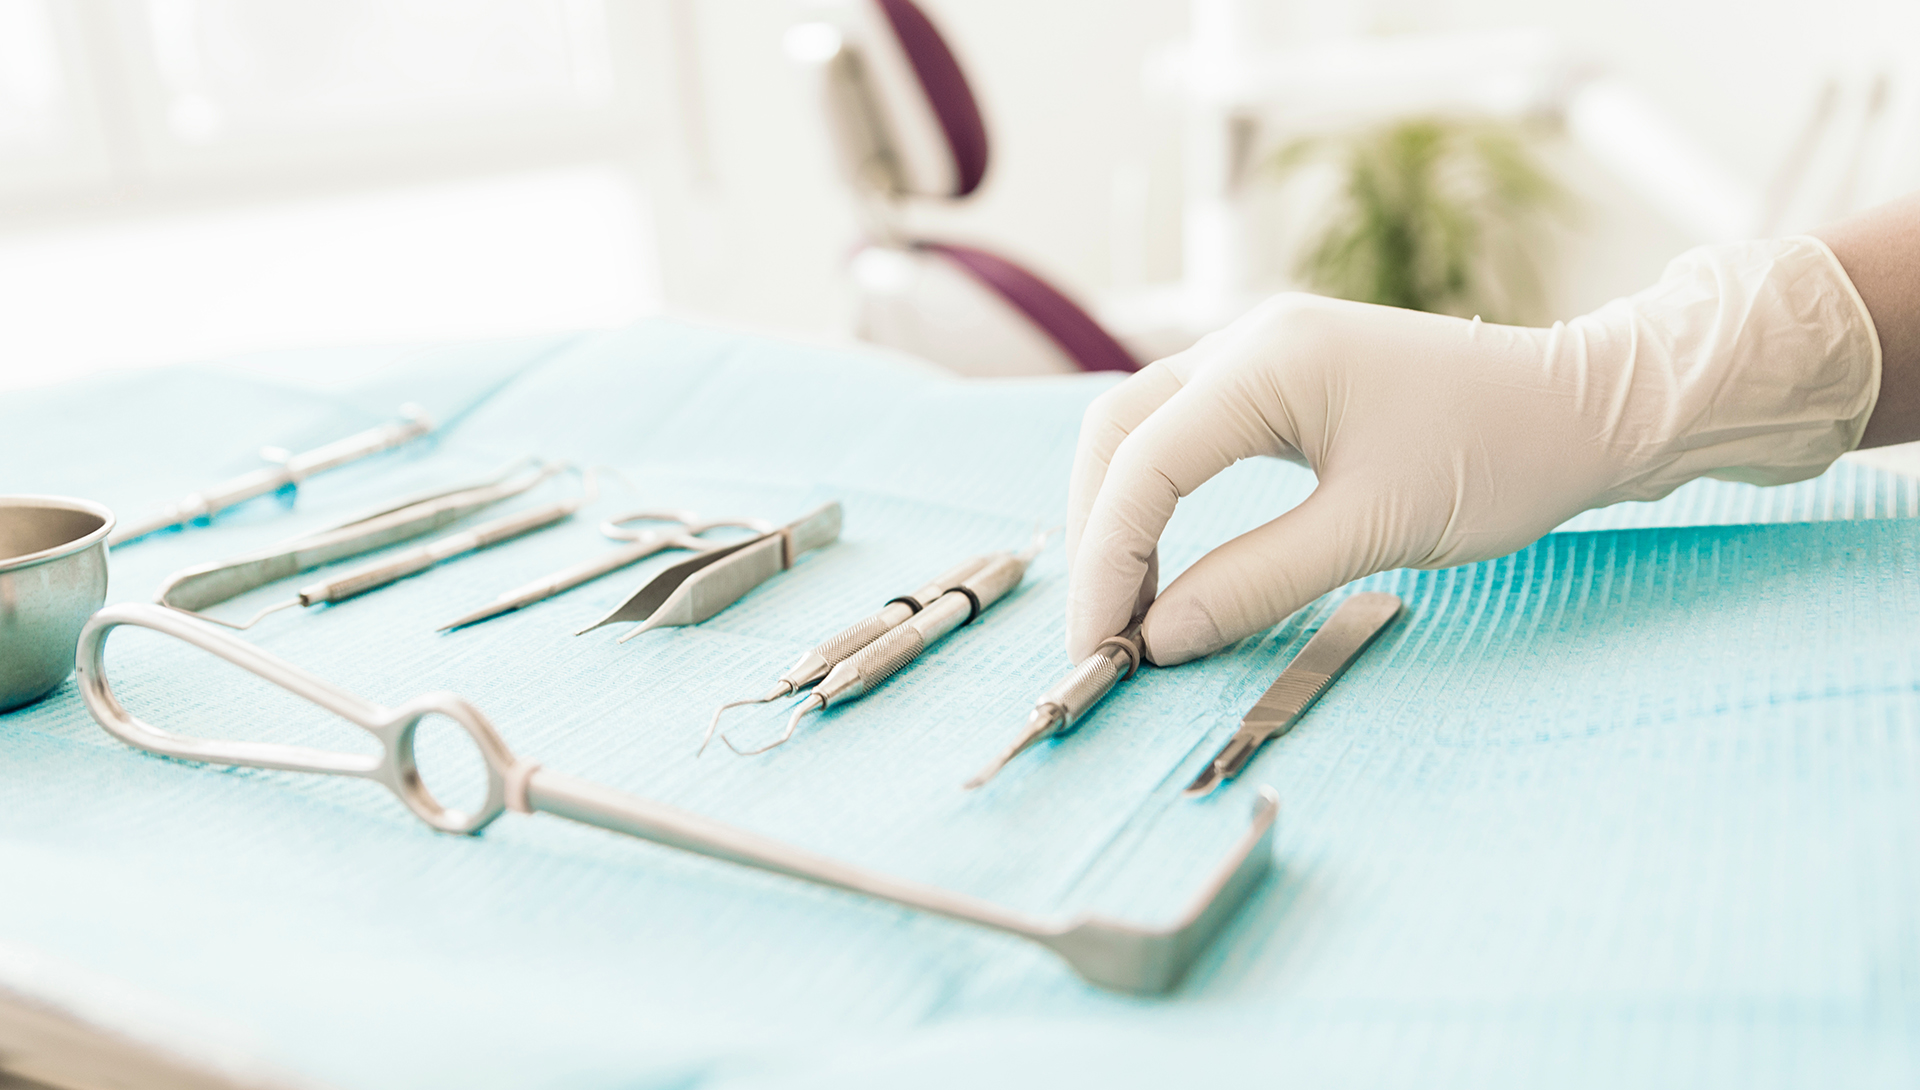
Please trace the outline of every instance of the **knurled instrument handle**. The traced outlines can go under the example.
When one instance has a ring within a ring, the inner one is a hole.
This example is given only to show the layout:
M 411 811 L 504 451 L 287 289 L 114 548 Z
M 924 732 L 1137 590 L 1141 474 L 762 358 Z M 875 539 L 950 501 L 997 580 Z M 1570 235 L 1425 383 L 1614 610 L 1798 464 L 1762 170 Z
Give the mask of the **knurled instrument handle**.
M 911 610 L 903 604 L 896 605 L 890 604 L 887 608 L 854 623 L 820 644 L 816 651 L 825 666 L 830 668 L 850 658 L 896 628 L 905 618 L 902 614 L 911 615 Z
M 847 695 L 862 695 L 876 688 L 917 658 L 927 647 L 926 639 L 919 629 L 911 625 L 904 624 L 894 628 L 858 652 L 845 662 L 858 672 L 859 682 L 857 690 Z

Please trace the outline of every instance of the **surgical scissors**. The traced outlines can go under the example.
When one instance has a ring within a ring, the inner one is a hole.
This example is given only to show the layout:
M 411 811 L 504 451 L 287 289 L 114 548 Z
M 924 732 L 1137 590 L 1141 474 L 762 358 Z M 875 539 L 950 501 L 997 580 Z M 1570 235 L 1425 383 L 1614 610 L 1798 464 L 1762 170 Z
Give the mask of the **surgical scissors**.
M 627 544 L 503 593 L 492 602 L 440 627 L 439 631 L 449 631 L 496 617 L 557 595 L 671 548 L 706 554 L 726 547 L 734 542 L 706 539 L 707 532 L 723 528 L 736 528 L 763 534 L 772 530 L 772 524 L 760 519 L 706 519 L 686 510 L 640 510 L 607 519 L 599 526 L 602 535 Z M 626 525 L 637 522 L 664 524 L 655 528 L 637 528 Z
M 368 779 L 385 787 L 436 831 L 475 834 L 508 809 L 527 814 L 541 812 L 679 849 L 1010 933 L 1051 948 L 1085 979 L 1099 986 L 1152 994 L 1171 988 L 1232 918 L 1272 866 L 1271 838 L 1279 801 L 1270 788 L 1263 788 L 1247 828 L 1172 926 L 1155 929 L 1089 915 L 1064 920 L 1033 917 L 978 898 L 841 862 L 747 830 L 542 767 L 513 754 L 488 718 L 475 706 L 451 692 L 426 693 L 391 709 L 361 698 L 182 613 L 147 604 L 120 604 L 97 612 L 81 632 L 75 671 L 86 708 L 106 731 L 130 746 L 153 754 L 228 767 L 250 767 Z M 130 715 L 110 687 L 103 664 L 106 636 L 122 624 L 142 627 L 179 638 L 343 717 L 378 739 L 378 755 L 342 753 L 283 744 L 210 739 L 169 733 Z M 416 728 L 429 715 L 449 717 L 472 741 L 485 767 L 485 799 L 473 810 L 449 809 L 434 797 L 422 779 L 415 753 Z

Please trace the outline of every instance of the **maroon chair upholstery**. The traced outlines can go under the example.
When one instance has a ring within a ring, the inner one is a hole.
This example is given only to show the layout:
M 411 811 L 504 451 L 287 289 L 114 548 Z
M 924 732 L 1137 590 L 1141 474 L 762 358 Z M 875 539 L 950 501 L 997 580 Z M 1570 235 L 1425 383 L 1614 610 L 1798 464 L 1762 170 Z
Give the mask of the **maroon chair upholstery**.
M 1076 303 L 1035 274 L 1009 260 L 976 248 L 944 243 L 918 242 L 914 248 L 940 254 L 1019 310 L 1061 348 L 1064 354 L 1083 371 L 1137 371 L 1141 364 Z

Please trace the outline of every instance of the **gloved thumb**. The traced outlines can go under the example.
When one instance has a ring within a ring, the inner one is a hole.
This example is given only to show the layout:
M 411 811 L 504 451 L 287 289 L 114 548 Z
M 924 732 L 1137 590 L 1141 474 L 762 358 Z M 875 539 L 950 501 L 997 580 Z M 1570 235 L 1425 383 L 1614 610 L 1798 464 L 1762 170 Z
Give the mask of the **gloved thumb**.
M 1212 550 L 1181 574 L 1155 601 L 1142 625 L 1147 658 L 1162 666 L 1179 664 L 1207 654 L 1274 625 L 1322 595 L 1360 577 L 1388 568 L 1384 511 L 1360 491 L 1337 489 L 1324 481 L 1312 495 L 1287 513 Z

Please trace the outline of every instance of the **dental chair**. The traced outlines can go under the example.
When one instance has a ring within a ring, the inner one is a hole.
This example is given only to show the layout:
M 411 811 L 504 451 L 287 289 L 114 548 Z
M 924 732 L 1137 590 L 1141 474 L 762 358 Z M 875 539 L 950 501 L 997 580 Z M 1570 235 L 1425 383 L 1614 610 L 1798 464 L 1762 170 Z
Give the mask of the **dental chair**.
M 985 249 L 915 237 L 902 222 L 913 201 L 962 201 L 979 188 L 989 164 L 989 136 L 965 74 L 935 26 L 913 0 L 838 0 L 816 6 L 786 35 L 786 51 L 812 78 L 824 106 L 831 138 L 867 233 L 848 265 L 858 298 L 856 333 L 865 340 L 910 352 L 972 377 L 1092 371 L 1135 371 L 1141 363 L 1071 298 L 1022 265 Z

